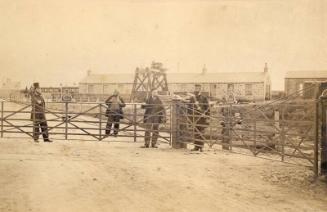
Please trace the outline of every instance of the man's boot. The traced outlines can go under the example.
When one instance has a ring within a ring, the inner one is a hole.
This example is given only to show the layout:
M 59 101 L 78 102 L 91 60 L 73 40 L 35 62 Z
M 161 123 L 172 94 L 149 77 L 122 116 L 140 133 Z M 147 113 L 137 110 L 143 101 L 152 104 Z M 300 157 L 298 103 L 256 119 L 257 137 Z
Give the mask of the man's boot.
M 149 145 L 147 144 L 143 144 L 145 145 L 141 146 L 141 148 L 149 148 Z
M 193 151 L 198 151 L 199 149 L 199 147 L 198 146 L 194 146 L 194 148 L 190 150 Z
M 153 148 L 157 148 L 159 147 L 155 144 L 152 144 L 151 147 Z

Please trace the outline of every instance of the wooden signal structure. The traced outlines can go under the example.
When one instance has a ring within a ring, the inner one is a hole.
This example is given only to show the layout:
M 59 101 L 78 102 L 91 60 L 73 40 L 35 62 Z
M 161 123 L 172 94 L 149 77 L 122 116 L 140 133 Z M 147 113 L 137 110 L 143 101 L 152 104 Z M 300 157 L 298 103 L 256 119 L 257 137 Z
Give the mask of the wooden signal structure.
M 166 69 L 163 68 L 162 63 L 152 62 L 151 68 L 136 68 L 133 86 L 131 96 L 131 102 L 133 102 L 144 101 L 146 97 L 150 94 L 152 90 L 157 90 L 161 94 L 167 94 L 169 90 L 168 89 L 167 79 L 166 74 Z

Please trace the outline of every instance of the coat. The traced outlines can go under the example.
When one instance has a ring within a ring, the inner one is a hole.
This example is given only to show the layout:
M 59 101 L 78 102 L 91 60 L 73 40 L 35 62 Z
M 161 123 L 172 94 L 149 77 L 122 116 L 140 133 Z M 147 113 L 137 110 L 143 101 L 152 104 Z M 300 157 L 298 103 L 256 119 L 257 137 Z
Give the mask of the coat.
M 123 112 L 122 108 L 126 106 L 126 105 L 123 99 L 119 96 L 117 96 L 117 99 L 118 97 L 120 102 L 117 109 L 112 109 L 113 98 L 116 97 L 113 95 L 109 97 L 106 101 L 107 102 L 105 102 L 108 107 L 107 108 L 105 116 L 108 117 L 115 116 L 119 116 L 120 119 L 123 119 Z
M 198 120 L 196 124 L 203 125 L 207 125 L 207 117 L 198 117 L 204 115 L 208 116 L 210 115 L 209 102 L 207 97 L 203 95 L 199 94 L 198 94 L 191 98 L 190 103 L 191 103 L 188 111 L 189 115 L 193 115 L 194 114 L 194 120 Z M 194 112 L 193 111 L 194 109 Z
M 44 121 L 46 120 L 45 113 L 45 103 L 44 99 L 41 94 L 37 95 L 32 95 L 31 98 L 31 104 L 32 108 L 31 115 L 31 120 L 36 121 Z
M 166 116 L 166 112 L 163 104 L 159 97 L 152 97 L 150 96 L 146 101 L 145 105 L 142 105 L 142 108 L 145 109 L 144 117 L 143 122 L 146 123 L 155 123 L 159 124 L 165 122 Z

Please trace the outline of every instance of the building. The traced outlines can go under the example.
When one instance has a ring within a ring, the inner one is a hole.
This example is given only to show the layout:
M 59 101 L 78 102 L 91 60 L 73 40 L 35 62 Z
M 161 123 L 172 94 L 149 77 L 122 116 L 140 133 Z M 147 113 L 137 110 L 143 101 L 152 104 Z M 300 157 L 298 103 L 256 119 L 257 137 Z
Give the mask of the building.
M 10 78 L 6 78 L 8 79 L 2 81 L 1 86 L 0 88 L 6 90 L 19 90 L 21 86 L 21 83 L 16 81 L 12 81 Z
M 201 84 L 203 88 L 203 92 L 212 98 L 218 100 L 227 99 L 231 94 L 239 100 L 254 101 L 258 101 L 269 100 L 271 96 L 271 83 L 267 65 L 266 65 L 263 72 L 224 72 L 208 73 L 204 67 L 201 73 L 171 73 L 167 72 L 167 77 L 169 92 L 177 94 L 189 92 L 193 92 L 195 84 Z M 134 79 L 133 74 L 92 74 L 89 70 L 87 75 L 79 84 L 79 91 L 81 95 L 99 96 L 97 99 L 105 97 L 113 93 L 116 88 L 125 98 L 129 99 L 130 93 L 131 95 Z
M 316 86 L 317 83 L 327 81 L 327 70 L 325 71 L 290 71 L 286 73 L 285 82 L 285 95 L 298 94 L 297 96 L 304 98 L 314 98 L 314 93 L 315 93 L 314 89 L 318 86 Z
M 6 79 L 1 81 L 3 82 L 0 83 L 0 97 L 3 98 L 11 98 L 11 96 L 18 96 L 16 95 L 20 94 L 21 83 L 16 81 L 13 81 L 9 78 Z

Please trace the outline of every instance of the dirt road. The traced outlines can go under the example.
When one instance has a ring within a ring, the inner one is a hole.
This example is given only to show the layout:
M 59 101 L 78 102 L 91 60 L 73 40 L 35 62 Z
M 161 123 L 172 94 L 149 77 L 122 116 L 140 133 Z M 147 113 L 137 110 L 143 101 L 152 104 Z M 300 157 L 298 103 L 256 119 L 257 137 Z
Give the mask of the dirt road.
M 209 151 L 199 154 L 192 154 L 187 150 L 173 150 L 163 144 L 157 149 L 139 149 L 140 143 L 112 142 L 100 142 L 56 141 L 52 143 L 33 143 L 24 139 L 0 139 L 0 211 L 88 211 L 236 211 L 327 211 L 327 186 L 322 183 L 310 183 L 311 172 L 305 168 L 253 157 L 219 151 Z

